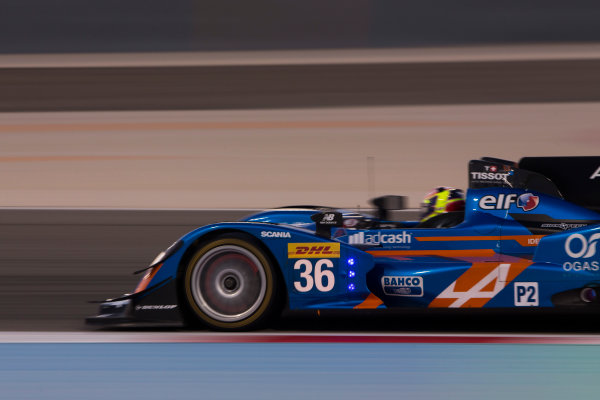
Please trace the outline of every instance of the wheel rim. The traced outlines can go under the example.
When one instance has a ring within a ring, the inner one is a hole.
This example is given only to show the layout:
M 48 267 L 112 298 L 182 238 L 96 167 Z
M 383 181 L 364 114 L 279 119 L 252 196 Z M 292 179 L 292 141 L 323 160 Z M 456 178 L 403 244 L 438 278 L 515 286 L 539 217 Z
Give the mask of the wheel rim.
M 191 293 L 197 305 L 203 313 L 216 320 L 224 322 L 234 322 L 242 320 L 253 314 L 260 306 L 265 296 L 267 279 L 263 265 L 252 252 L 242 247 L 231 245 L 224 245 L 211 249 L 200 258 L 194 265 L 190 282 Z

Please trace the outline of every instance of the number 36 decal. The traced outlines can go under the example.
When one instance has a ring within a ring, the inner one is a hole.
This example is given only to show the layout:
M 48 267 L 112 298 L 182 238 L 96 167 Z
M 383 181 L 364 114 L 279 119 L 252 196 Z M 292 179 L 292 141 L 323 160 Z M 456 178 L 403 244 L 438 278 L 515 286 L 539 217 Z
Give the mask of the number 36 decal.
M 314 272 L 312 261 L 307 259 L 300 259 L 295 262 L 294 266 L 294 270 L 300 270 L 300 281 L 294 281 L 294 288 L 300 292 L 307 292 L 311 290 L 315 287 L 319 292 L 327 292 L 333 290 L 335 283 L 335 277 L 333 272 L 328 268 L 333 268 L 334 266 L 333 262 L 328 259 L 319 259 L 314 266 Z

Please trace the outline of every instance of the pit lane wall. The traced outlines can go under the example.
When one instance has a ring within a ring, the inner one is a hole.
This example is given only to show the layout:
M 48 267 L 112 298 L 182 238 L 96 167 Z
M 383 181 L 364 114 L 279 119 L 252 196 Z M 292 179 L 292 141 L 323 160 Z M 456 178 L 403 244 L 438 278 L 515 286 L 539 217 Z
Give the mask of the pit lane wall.
M 288 2 L 278 0 L 205 2 L 201 0 L 176 0 L 168 2 L 157 0 L 92 0 L 88 1 L 64 0 L 59 3 L 42 0 L 9 0 L 3 2 L 0 23 L 3 33 L 0 37 L 0 53 L 120 52 L 279 49 L 342 48 L 363 48 L 537 42 L 575 42 L 600 40 L 600 7 L 595 0 L 583 0 L 566 2 L 557 0 L 533 0 L 526 3 L 516 0 L 507 0 L 496 4 L 466 0 L 451 1 L 433 0 L 414 2 L 400 2 L 373 0 L 360 0 L 349 2 L 343 0 Z

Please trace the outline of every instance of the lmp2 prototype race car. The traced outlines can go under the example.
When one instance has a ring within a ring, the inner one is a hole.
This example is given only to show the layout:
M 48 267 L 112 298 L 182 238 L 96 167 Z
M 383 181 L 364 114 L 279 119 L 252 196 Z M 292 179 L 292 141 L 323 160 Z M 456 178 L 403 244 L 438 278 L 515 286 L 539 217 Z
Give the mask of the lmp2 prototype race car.
M 445 212 L 424 221 L 396 221 L 393 213 L 403 208 L 404 197 L 385 196 L 372 200 L 376 208 L 373 214 L 321 207 L 288 207 L 263 211 L 237 222 L 224 222 L 201 227 L 180 238 L 152 262 L 134 292 L 102 303 L 98 315 L 87 319 L 90 324 L 182 321 L 191 326 L 204 326 L 219 330 L 247 330 L 264 326 L 283 310 L 320 310 L 480 308 L 501 310 L 562 308 L 600 311 L 600 210 L 600 157 L 525 157 L 517 163 L 488 157 L 469 162 L 469 186 L 462 211 Z

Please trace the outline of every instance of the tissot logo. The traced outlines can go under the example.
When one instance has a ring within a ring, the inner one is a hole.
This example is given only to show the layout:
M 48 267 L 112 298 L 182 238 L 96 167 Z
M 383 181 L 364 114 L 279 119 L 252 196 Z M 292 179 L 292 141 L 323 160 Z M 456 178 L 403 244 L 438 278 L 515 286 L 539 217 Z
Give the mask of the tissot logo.
M 471 175 L 472 179 L 481 180 L 494 180 L 501 181 L 506 180 L 506 178 L 511 174 L 509 173 L 504 173 L 482 172 L 471 172 Z
M 499 167 L 494 165 L 490 166 L 486 166 L 488 165 L 484 166 L 485 170 L 489 172 L 498 172 Z M 502 167 L 501 167 L 503 171 L 508 172 L 512 170 L 511 169 L 511 167 L 507 165 L 502 165 Z M 509 174 L 509 175 L 513 173 L 510 172 Z
M 396 233 L 374 232 L 376 233 L 360 232 L 355 234 L 349 235 L 348 240 L 348 244 L 366 244 L 370 245 L 389 244 L 410 244 L 412 240 L 412 237 L 410 233 L 404 231 L 400 233 Z

